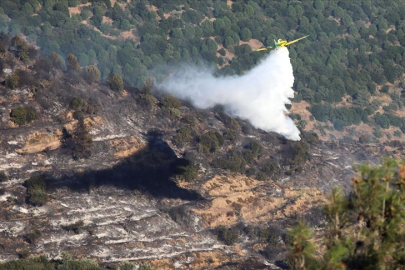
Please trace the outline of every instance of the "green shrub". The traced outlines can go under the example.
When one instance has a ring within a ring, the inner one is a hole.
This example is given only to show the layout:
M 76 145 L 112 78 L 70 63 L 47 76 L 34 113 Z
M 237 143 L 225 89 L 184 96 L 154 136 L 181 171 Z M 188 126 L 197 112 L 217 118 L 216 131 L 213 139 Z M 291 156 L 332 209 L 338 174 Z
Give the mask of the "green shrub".
M 8 180 L 8 176 L 6 175 L 5 171 L 0 171 L 0 183 L 3 182 L 7 181 Z
M 30 179 L 26 181 L 25 185 L 27 186 L 27 193 L 29 196 L 29 202 L 35 206 L 39 206 L 44 205 L 47 201 L 46 184 L 45 179 L 43 175 L 34 175 L 30 177 Z
M 384 129 L 388 129 L 390 126 L 390 120 L 385 114 L 381 115 L 378 111 L 374 116 L 374 120 L 376 124 L 380 127 Z
M 225 133 L 224 135 L 224 139 L 232 141 L 235 141 L 237 139 L 238 135 L 239 134 L 237 130 L 232 129 L 228 128 Z
M 13 109 L 10 114 L 11 120 L 12 121 L 18 125 L 21 126 L 27 123 L 29 123 L 37 118 L 37 117 L 36 113 L 32 107 L 26 106 L 20 106 Z
M 78 111 L 76 110 L 80 110 L 85 103 L 85 101 L 78 97 L 74 97 L 71 102 L 71 104 L 70 104 L 72 109 Z
M 5 43 L 1 40 L 0 41 L 0 53 L 3 54 L 7 52 L 7 47 Z
M 7 76 L 6 81 L 6 86 L 11 89 L 15 89 L 19 86 L 20 82 L 20 77 L 16 74 L 11 75 Z
M 105 269 L 99 267 L 97 263 L 91 260 L 81 259 L 83 260 L 72 260 L 69 253 L 62 252 L 62 260 L 48 260 L 45 256 L 33 257 L 28 258 L 29 256 L 29 250 L 22 250 L 20 254 L 19 254 L 21 259 L 7 262 L 5 263 L 0 263 L 0 270 L 18 270 L 22 269 L 33 270 L 54 270 L 58 269 L 63 270 L 73 269 L 82 270 L 100 270 Z
M 233 245 L 238 239 L 238 235 L 229 228 L 227 228 L 224 226 L 219 226 L 217 229 L 217 235 L 219 240 L 223 242 L 227 245 Z
M 26 241 L 31 244 L 35 244 L 42 235 L 41 231 L 40 231 L 36 229 L 37 230 L 34 230 L 27 234 L 25 236 Z
M 224 143 L 224 139 L 222 135 L 218 132 L 214 130 L 211 130 L 199 137 L 199 149 L 206 153 L 214 153 L 218 151 L 222 146 Z
M 57 69 L 62 69 L 63 64 L 62 63 L 62 59 L 57 53 L 53 52 L 52 52 L 49 57 L 54 68 L 55 67 Z
M 143 93 L 145 94 L 140 94 L 139 97 L 140 97 L 139 100 L 140 105 L 148 109 L 151 109 L 156 105 L 157 101 L 157 100 L 152 94 L 148 93 Z
M 397 130 L 395 131 L 394 132 L 394 136 L 399 137 L 403 136 L 402 135 L 402 132 Z M 1 176 L 0 174 L 0 178 L 1 180 Z
M 80 117 L 76 126 L 73 132 L 73 140 L 74 144 L 73 149 L 73 157 L 74 159 L 78 159 L 89 158 L 91 155 L 92 138 L 87 128 L 83 117 Z
M 146 263 L 143 264 L 142 263 L 138 269 L 139 270 L 154 270 L 156 269 L 152 268 L 153 267 Z
M 46 184 L 45 179 L 43 175 L 33 175 L 35 176 L 31 176 L 29 180 L 28 179 L 26 183 L 28 190 L 36 190 L 34 189 L 41 190 L 45 190 L 46 188 Z
M 261 171 L 260 171 L 256 173 L 256 177 L 255 178 L 260 181 L 264 181 L 269 179 L 267 178 L 269 178 L 267 174 Z
M 115 74 L 109 77 L 108 82 L 109 84 L 111 89 L 115 91 L 119 92 L 123 91 L 124 87 L 124 85 L 122 77 L 118 74 Z
M 259 232 L 259 236 L 260 238 L 265 240 L 268 244 L 274 247 L 275 247 L 279 244 L 278 241 L 281 235 L 281 233 L 278 229 L 270 227 L 263 229 Z
M 310 157 L 310 151 L 309 144 L 305 142 L 301 141 L 299 142 L 290 142 L 289 144 L 290 148 L 289 152 L 294 155 L 290 158 L 287 158 L 287 164 L 290 165 L 290 169 L 289 173 L 291 174 L 295 172 L 298 172 L 302 170 L 302 167 L 305 163 Z
M 67 66 L 68 70 L 71 71 L 80 71 L 81 69 L 80 63 L 79 65 L 77 58 L 72 54 L 69 54 L 67 58 L 68 61 Z
M 275 176 L 278 175 L 278 174 L 280 170 L 277 166 L 270 162 L 268 162 L 268 163 L 262 166 L 261 171 L 263 173 L 268 177 L 264 177 L 267 179 Z M 262 180 L 261 178 L 260 180 Z
M 12 75 L 7 76 L 6 80 L 5 81 L 6 86 L 11 89 L 16 89 L 19 85 L 19 81 L 20 79 L 18 75 L 14 74 Z
M 95 66 L 88 66 L 86 69 L 86 74 L 89 76 L 86 76 L 86 77 L 90 83 L 99 81 L 100 77 L 100 73 L 99 69 Z
M 186 159 L 182 158 L 183 159 L 178 159 L 175 164 L 175 168 L 174 170 L 177 178 L 185 181 L 190 182 L 197 178 L 198 174 L 199 167 L 198 165 L 194 165 L 193 163 Z
M 135 269 L 135 265 L 133 263 L 126 261 L 125 261 L 120 265 L 119 270 L 133 270 Z
M 42 190 L 33 190 L 28 194 L 30 195 L 29 200 L 29 202 L 35 206 L 41 206 L 45 204 L 46 204 L 48 198 L 46 192 Z
M 230 155 L 229 155 L 227 159 L 220 159 L 218 163 L 219 163 L 219 167 L 225 170 L 229 170 L 232 172 L 237 172 L 244 173 L 245 171 L 246 166 L 246 162 L 242 156 L 241 154 L 234 152 Z
M 381 93 L 388 93 L 389 91 L 389 86 L 388 85 L 384 85 L 380 90 Z
M 188 126 L 182 126 L 177 132 L 173 139 L 177 146 L 182 147 L 187 143 L 191 141 L 194 137 L 194 133 L 193 129 Z
M 79 221 L 61 227 L 64 229 L 69 232 L 72 231 L 76 234 L 77 234 L 81 233 L 83 228 L 84 224 L 83 220 L 79 220 Z
M 317 133 L 313 132 L 309 132 L 305 134 L 305 138 L 307 142 L 311 144 L 315 144 L 319 142 L 319 138 Z
M 180 100 L 175 97 L 171 95 L 166 95 L 168 96 L 163 97 L 161 101 L 161 104 L 163 109 L 171 109 L 169 108 L 179 109 L 181 105 L 181 104 Z

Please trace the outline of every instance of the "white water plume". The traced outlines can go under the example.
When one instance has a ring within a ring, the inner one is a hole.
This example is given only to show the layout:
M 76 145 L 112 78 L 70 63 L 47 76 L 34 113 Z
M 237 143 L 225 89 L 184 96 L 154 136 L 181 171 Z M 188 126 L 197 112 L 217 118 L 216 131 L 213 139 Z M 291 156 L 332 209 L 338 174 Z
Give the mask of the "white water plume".
M 216 105 L 223 105 L 226 113 L 232 117 L 237 117 L 247 120 L 255 127 L 267 131 L 272 131 L 278 133 L 291 140 L 300 140 L 299 131 L 292 120 L 285 114 L 287 113 L 286 104 L 291 104 L 290 98 L 293 98 L 294 92 L 292 88 L 294 79 L 292 66 L 290 62 L 288 48 L 279 48 L 270 52 L 270 54 L 255 67 L 244 75 L 240 76 L 214 77 L 212 72 L 195 68 L 189 68 L 175 74 L 164 81 L 160 86 L 163 90 L 181 99 L 190 100 L 195 107 L 204 109 L 212 107 Z

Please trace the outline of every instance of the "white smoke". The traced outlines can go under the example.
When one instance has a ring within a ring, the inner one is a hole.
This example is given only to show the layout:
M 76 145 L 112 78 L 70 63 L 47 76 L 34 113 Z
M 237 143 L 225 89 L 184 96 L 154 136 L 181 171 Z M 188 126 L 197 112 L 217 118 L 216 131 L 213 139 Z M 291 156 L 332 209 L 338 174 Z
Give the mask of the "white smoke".
M 249 121 L 254 127 L 267 131 L 272 131 L 278 133 L 291 140 L 300 140 L 300 132 L 290 117 L 286 116 L 287 110 L 285 104 L 292 104 L 289 98 L 293 98 L 294 92 L 292 89 L 294 79 L 292 66 L 289 57 L 289 52 L 287 48 L 279 48 L 274 50 L 257 66 L 242 76 L 214 77 L 212 72 L 191 67 L 176 74 L 162 82 L 160 86 L 163 90 L 181 99 L 190 100 L 194 106 L 204 109 L 213 107 L 219 104 L 224 106 L 226 113 L 233 117 L 238 117 Z

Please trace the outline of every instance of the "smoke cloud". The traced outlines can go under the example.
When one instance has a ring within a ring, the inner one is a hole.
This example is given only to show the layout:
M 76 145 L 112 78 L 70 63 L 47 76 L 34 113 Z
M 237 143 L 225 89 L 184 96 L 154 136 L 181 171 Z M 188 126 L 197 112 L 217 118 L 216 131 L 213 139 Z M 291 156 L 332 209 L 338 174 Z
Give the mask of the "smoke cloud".
M 287 113 L 286 104 L 291 104 L 290 98 L 293 98 L 294 92 L 292 88 L 294 81 L 293 71 L 289 56 L 289 52 L 287 48 L 279 48 L 274 50 L 258 65 L 244 75 L 240 76 L 216 77 L 209 71 L 190 67 L 178 72 L 164 81 L 160 86 L 161 89 L 181 99 L 190 100 L 192 104 L 198 108 L 204 109 L 213 107 L 216 105 L 223 105 L 226 113 L 232 117 L 238 117 L 242 119 L 247 120 L 256 128 L 266 131 L 272 131 L 278 133 L 291 140 L 300 140 L 299 131 L 292 120 L 285 114 Z

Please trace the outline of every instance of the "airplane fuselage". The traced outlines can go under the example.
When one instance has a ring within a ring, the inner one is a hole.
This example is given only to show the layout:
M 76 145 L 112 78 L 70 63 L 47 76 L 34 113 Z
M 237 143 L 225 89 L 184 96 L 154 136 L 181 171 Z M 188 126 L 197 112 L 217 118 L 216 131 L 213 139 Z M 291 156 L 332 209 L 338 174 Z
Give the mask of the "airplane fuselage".
M 262 48 L 254 50 L 256 51 L 261 51 L 270 50 L 274 49 L 278 47 L 286 47 L 299 41 L 308 37 L 310 36 L 308 35 L 303 37 L 302 37 L 292 41 L 288 42 L 287 40 L 279 39 L 278 38 L 277 43 L 274 39 L 274 46 L 269 46 Z

